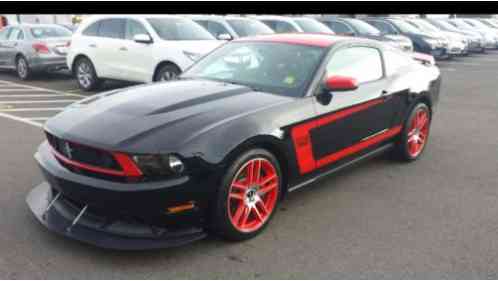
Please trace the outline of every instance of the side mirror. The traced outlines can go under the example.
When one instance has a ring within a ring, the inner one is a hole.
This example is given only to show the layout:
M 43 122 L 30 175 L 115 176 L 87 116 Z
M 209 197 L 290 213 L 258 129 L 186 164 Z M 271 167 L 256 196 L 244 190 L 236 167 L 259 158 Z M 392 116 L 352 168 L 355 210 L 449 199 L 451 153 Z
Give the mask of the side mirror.
M 217 39 L 220 40 L 231 40 L 233 39 L 231 35 L 226 33 L 220 33 L 222 34 L 218 34 Z
M 331 91 L 347 91 L 354 90 L 358 88 L 358 83 L 356 79 L 352 77 L 340 76 L 331 76 L 327 78 L 325 82 L 325 86 L 326 90 Z
M 145 34 L 138 34 L 134 36 L 133 39 L 135 42 L 140 43 L 149 44 L 153 42 L 152 38 L 149 35 Z

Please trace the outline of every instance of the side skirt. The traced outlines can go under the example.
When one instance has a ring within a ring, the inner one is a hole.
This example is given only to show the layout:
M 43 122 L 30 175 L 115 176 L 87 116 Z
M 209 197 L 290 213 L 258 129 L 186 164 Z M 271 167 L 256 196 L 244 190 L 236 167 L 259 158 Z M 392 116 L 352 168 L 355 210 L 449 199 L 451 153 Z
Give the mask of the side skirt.
M 343 169 L 354 165 L 360 162 L 381 154 L 386 151 L 390 149 L 394 146 L 394 143 L 388 143 L 376 149 L 350 161 L 342 164 L 334 168 L 315 177 L 297 185 L 293 186 L 288 189 L 288 192 L 292 192 L 296 190 L 306 186 L 324 177 L 335 173 Z

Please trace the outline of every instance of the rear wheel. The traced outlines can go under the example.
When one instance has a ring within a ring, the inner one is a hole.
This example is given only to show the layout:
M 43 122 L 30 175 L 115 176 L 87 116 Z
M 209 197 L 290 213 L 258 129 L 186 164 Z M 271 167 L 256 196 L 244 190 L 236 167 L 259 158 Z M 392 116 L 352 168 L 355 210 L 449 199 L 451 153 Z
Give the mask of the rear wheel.
M 80 58 L 75 64 L 75 73 L 79 87 L 85 91 L 90 91 L 96 89 L 101 85 L 102 81 L 97 77 L 94 66 L 90 60 L 86 58 Z
M 25 57 L 21 56 L 17 59 L 16 64 L 16 69 L 18 77 L 23 80 L 28 80 L 32 75 L 32 71 Z
M 281 193 L 281 185 L 282 181 L 280 168 L 276 159 L 272 154 L 265 150 L 259 149 L 253 149 L 243 154 L 234 161 L 226 173 L 223 181 L 223 185 L 218 195 L 217 204 L 213 221 L 215 228 L 220 235 L 229 240 L 242 240 L 249 239 L 255 236 L 264 229 L 272 217 L 276 209 Z
M 413 161 L 419 158 L 423 152 L 426 146 L 428 140 L 431 120 L 431 113 L 429 107 L 423 103 L 418 103 L 413 108 L 409 116 L 405 122 L 401 137 L 399 141 L 395 152 L 397 157 L 406 161 Z

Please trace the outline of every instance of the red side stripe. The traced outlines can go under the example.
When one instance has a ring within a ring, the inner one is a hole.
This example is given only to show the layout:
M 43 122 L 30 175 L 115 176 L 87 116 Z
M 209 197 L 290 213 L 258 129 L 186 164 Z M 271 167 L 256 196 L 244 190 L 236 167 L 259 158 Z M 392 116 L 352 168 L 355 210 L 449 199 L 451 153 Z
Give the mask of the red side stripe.
M 299 169 L 301 174 L 305 174 L 325 165 L 339 160 L 366 148 L 369 146 L 395 135 L 401 130 L 400 126 L 392 128 L 383 133 L 337 152 L 331 154 L 318 160 L 314 159 L 310 134 L 310 130 L 331 123 L 360 111 L 366 110 L 368 108 L 379 104 L 385 101 L 381 98 L 378 98 L 346 109 L 293 127 L 291 131 L 291 135 L 294 145 Z
M 318 168 L 337 161 L 360 151 L 389 138 L 394 136 L 400 132 L 403 126 L 399 125 L 369 139 L 360 142 L 337 152 L 328 155 L 316 161 L 316 165 Z

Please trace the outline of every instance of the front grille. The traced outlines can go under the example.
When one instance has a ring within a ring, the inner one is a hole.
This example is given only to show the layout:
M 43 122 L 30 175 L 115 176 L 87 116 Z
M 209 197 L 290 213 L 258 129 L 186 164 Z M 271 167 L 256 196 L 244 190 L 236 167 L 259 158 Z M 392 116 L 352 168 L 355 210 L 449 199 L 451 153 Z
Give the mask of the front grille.
M 102 168 L 116 170 L 120 172 L 121 168 L 115 159 L 112 154 L 106 151 L 90 147 L 65 140 L 57 137 L 49 133 L 46 133 L 48 141 L 54 150 L 65 157 L 69 159 L 80 163 Z

